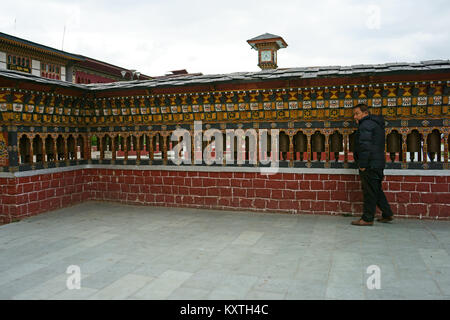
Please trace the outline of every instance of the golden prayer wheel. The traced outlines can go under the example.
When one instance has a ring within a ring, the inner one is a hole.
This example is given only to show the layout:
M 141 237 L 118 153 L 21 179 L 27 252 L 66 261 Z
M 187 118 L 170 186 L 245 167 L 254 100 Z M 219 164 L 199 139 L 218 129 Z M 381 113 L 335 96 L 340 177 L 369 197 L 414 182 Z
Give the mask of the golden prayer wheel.
M 321 159 L 321 153 L 325 151 L 325 139 L 324 135 L 319 132 L 317 132 L 313 134 L 311 138 L 311 146 L 312 152 L 316 152 L 317 154 L 317 161 L 320 161 Z
M 339 159 L 339 152 L 343 151 L 343 136 L 337 132 L 334 132 L 330 137 L 330 152 L 333 152 L 335 157 L 335 158 L 336 163 Z
M 303 156 L 304 152 L 307 152 L 307 136 L 301 132 L 298 132 L 294 137 L 294 151 L 300 155 L 300 161 L 303 161 Z
M 415 153 L 418 152 L 419 154 L 419 160 L 420 162 L 421 144 L 421 137 L 418 131 L 414 129 L 407 137 L 407 152 L 410 152 L 410 158 L 413 163 L 415 159 Z
M 427 151 L 432 162 L 433 162 L 436 154 L 437 152 L 437 161 L 440 161 L 441 155 L 441 139 L 439 131 L 435 130 L 433 130 L 431 134 L 428 135 L 427 140 Z
M 389 152 L 391 161 L 394 162 L 395 160 L 395 155 L 397 152 L 401 153 L 401 136 L 398 132 L 394 131 L 388 135 L 387 140 L 387 152 Z

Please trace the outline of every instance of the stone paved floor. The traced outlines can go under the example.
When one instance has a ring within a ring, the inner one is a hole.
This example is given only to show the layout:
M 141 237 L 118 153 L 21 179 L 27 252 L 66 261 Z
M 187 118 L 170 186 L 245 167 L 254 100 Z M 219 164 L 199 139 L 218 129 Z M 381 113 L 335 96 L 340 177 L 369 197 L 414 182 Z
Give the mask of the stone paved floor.
M 372 227 L 350 226 L 353 217 L 271 214 L 171 208 L 127 206 L 113 203 L 88 202 L 77 206 L 51 212 L 0 227 L 0 299 L 326 299 L 450 299 L 450 222 L 396 219 L 392 224 L 376 224 Z M 80 266 L 81 275 L 81 289 L 68 290 L 66 283 L 71 274 L 65 273 L 70 265 Z M 370 265 L 378 265 L 381 273 L 381 289 L 368 290 L 367 279 L 373 275 L 366 272 Z

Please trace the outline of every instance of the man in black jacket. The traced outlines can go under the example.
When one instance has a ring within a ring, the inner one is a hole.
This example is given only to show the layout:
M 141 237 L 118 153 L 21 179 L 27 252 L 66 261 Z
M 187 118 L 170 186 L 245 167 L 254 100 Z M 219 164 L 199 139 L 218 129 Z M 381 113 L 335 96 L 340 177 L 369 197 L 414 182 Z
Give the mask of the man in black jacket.
M 364 201 L 362 218 L 352 222 L 353 225 L 366 226 L 372 226 L 377 206 L 382 210 L 382 217 L 376 221 L 383 222 L 389 222 L 393 220 L 393 213 L 382 189 L 383 172 L 385 165 L 385 135 L 384 120 L 382 116 L 371 115 L 368 110 L 368 106 L 364 104 L 359 104 L 353 108 L 354 118 L 358 124 L 358 129 L 355 135 L 354 146 L 354 157 L 359 168 L 359 173 L 362 185 Z

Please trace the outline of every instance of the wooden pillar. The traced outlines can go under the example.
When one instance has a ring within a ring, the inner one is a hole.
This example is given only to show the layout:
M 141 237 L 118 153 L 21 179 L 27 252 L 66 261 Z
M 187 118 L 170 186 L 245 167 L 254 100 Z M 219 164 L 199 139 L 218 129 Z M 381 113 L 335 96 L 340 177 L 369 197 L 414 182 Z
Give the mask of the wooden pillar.
M 308 164 L 310 164 L 312 159 L 311 144 L 311 140 L 312 132 L 308 130 L 307 135 L 307 160 Z
M 104 150 L 105 152 L 104 148 L 103 137 L 105 136 L 101 135 L 103 136 L 99 137 L 98 138 L 97 144 L 100 150 L 100 160 L 104 160 Z
M 449 135 L 448 133 L 444 135 L 444 163 L 447 164 L 449 159 L 448 156 L 449 149 L 448 147 L 448 143 Z
M 136 151 L 135 149 L 136 153 L 137 161 L 140 161 L 141 157 L 141 149 L 142 149 L 140 141 L 143 136 L 143 134 L 139 135 L 141 136 L 138 135 L 136 139 Z
M 168 153 L 167 138 L 168 134 L 167 132 L 163 132 L 162 136 L 163 138 L 163 151 L 162 149 L 163 155 L 163 164 L 166 165 L 167 165 L 168 155 L 167 151 Z
M 131 144 L 131 136 L 129 135 L 125 135 L 124 138 L 124 160 L 127 161 L 128 159 L 128 139 L 130 136 L 130 146 Z
M 45 138 L 44 138 L 41 136 L 40 135 L 42 146 L 42 161 L 44 165 L 44 167 L 47 162 L 46 155 L 47 157 L 45 142 Z
M 58 159 L 57 146 L 57 141 L 58 135 L 52 135 L 53 140 L 52 138 L 53 144 L 52 142 L 53 147 L 52 145 L 53 150 L 54 160 L 55 163 L 59 161 Z
M 330 158 L 330 154 L 329 141 L 330 133 L 325 133 L 325 148 L 326 158 L 325 167 L 327 167 L 329 166 Z
M 34 163 L 34 156 L 33 143 L 34 135 L 30 135 L 29 137 L 27 134 L 28 140 L 29 138 L 29 143 L 28 147 L 30 156 L 30 160 L 29 163 L 32 164 Z
M 150 134 L 149 135 L 150 142 L 149 155 L 149 159 L 150 163 L 154 160 L 154 156 L 153 143 L 154 135 Z
M 349 133 L 346 131 L 343 132 L 344 150 L 344 167 L 346 167 L 348 163 L 349 141 Z
M 92 135 L 88 133 L 88 134 L 85 135 L 86 140 L 85 138 L 86 143 L 84 144 L 85 152 L 85 156 L 88 161 L 92 159 L 92 154 L 91 156 L 92 148 L 91 143 Z
M 406 132 L 402 132 L 402 147 L 401 151 L 402 155 L 402 167 L 405 168 L 406 168 L 407 164 L 407 137 L 408 133 Z
M 427 142 L 428 134 L 432 131 L 428 129 L 424 129 L 422 132 L 423 138 L 423 150 L 422 157 L 423 155 L 422 163 L 425 164 L 428 162 L 427 157 L 428 159 L 427 150 L 428 149 Z
M 289 133 L 289 167 L 293 167 L 294 163 L 294 154 L 293 137 L 293 132 L 291 131 L 287 132 Z

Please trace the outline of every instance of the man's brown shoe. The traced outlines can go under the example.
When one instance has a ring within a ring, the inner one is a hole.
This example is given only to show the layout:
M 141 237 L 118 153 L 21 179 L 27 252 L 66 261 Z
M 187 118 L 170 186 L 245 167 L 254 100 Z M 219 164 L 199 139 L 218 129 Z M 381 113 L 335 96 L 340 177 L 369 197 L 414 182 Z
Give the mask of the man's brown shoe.
M 367 222 L 362 219 L 357 220 L 351 222 L 352 225 L 363 226 L 372 226 L 373 224 L 373 222 Z
M 385 217 L 378 218 L 377 221 L 383 223 L 388 223 L 394 220 L 392 216 L 391 217 L 383 218 Z

